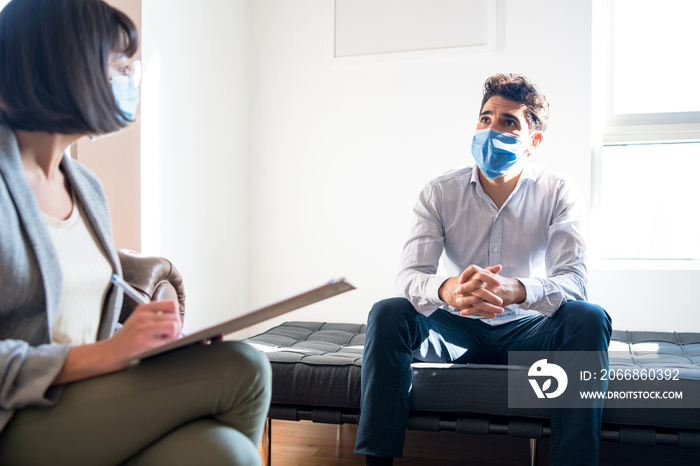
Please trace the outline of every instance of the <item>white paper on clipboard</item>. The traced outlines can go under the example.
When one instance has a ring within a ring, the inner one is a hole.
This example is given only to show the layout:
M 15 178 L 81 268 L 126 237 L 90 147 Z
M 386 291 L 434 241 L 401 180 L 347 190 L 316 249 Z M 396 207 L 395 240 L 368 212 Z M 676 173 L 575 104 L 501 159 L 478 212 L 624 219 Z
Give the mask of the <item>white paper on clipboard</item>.
M 218 336 L 232 333 L 300 308 L 329 298 L 356 288 L 343 279 L 334 279 L 323 285 L 275 303 L 262 307 L 221 323 L 195 332 L 159 347 L 135 354 L 126 361 L 134 365 L 143 359 Z

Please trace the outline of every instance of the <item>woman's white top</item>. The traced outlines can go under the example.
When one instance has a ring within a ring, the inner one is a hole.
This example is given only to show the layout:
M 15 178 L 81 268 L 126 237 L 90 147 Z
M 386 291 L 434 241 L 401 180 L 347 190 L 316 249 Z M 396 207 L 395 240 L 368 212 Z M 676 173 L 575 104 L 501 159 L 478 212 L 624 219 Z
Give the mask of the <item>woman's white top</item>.
M 62 274 L 62 290 L 58 312 L 52 326 L 52 339 L 53 343 L 78 345 L 95 342 L 105 297 L 109 287 L 112 270 L 91 229 L 86 223 L 74 198 L 72 214 L 65 220 L 56 219 L 44 213 L 44 219 L 58 256 Z

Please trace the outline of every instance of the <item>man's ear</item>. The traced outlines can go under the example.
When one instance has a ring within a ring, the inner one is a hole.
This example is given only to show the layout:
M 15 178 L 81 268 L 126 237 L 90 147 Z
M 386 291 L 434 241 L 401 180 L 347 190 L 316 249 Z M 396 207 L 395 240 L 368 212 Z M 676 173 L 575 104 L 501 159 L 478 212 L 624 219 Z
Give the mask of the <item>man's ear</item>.
M 527 150 L 529 154 L 533 153 L 541 143 L 543 139 L 544 135 L 543 131 L 537 131 L 531 136 L 532 140 L 532 143 L 528 149 Z

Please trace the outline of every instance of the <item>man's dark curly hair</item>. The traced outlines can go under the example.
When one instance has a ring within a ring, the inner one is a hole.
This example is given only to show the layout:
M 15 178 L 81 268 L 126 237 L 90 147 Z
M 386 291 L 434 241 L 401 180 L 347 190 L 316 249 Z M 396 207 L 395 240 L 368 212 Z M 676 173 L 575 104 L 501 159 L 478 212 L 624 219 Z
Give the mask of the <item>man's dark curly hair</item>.
M 516 74 L 497 74 L 487 79 L 484 85 L 484 92 L 481 105 L 481 109 L 490 98 L 494 96 L 499 96 L 517 102 L 526 106 L 525 117 L 528 123 L 530 134 L 534 131 L 545 131 L 547 127 L 549 112 L 549 104 L 546 98 L 537 85 L 524 76 Z

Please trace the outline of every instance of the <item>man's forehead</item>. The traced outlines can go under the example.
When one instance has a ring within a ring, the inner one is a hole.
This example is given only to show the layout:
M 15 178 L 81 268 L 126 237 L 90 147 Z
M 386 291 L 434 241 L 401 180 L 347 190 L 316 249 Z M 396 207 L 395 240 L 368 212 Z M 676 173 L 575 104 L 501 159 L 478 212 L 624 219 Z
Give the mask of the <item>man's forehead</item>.
M 480 114 L 506 113 L 518 117 L 524 117 L 525 113 L 527 107 L 523 104 L 500 96 L 493 96 L 484 104 Z

